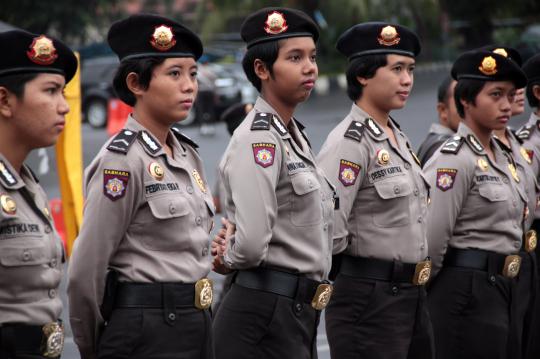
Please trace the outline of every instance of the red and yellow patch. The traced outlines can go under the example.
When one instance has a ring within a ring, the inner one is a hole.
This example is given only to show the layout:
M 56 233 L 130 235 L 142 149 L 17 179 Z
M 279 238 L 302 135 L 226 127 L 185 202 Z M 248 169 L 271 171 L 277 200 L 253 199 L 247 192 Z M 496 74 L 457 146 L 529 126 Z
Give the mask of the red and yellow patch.
M 443 192 L 448 190 L 452 188 L 454 184 L 456 175 L 457 175 L 457 169 L 445 168 L 441 168 L 437 169 L 437 177 L 436 186 Z
M 357 178 L 361 168 L 361 166 L 353 162 L 342 159 L 341 158 L 340 163 L 338 178 L 343 185 L 347 187 L 355 184 Z
M 109 169 L 104 169 L 103 175 L 104 191 L 104 195 L 113 201 L 115 201 L 121 198 L 125 195 L 127 188 L 130 175 L 128 171 Z
M 256 163 L 264 168 L 271 166 L 274 162 L 275 150 L 275 144 L 269 143 L 253 143 L 252 146 L 254 157 Z

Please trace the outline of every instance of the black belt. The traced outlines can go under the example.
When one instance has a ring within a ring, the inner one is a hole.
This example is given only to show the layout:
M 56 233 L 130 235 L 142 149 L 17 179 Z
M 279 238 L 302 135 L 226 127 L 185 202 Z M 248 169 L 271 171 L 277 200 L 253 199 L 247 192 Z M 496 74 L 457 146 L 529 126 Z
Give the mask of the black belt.
M 475 249 L 460 249 L 449 247 L 444 259 L 443 266 L 448 267 L 460 267 L 474 269 L 488 272 L 491 274 L 504 274 L 506 265 L 507 257 L 517 257 L 513 255 L 507 255 L 490 251 Z
M 312 300 L 321 282 L 310 279 L 300 275 L 267 268 L 255 268 L 257 269 L 243 270 L 238 271 L 234 280 L 235 284 L 248 288 L 285 296 L 291 298 L 296 298 L 305 303 L 311 303 Z
M 195 298 L 195 288 L 194 284 L 173 283 L 137 283 L 119 282 L 114 303 L 114 308 L 163 308 L 168 300 L 173 307 L 193 307 Z
M 55 358 L 59 357 L 63 349 L 64 335 L 63 329 L 60 319 L 59 321 L 42 325 L 30 325 L 13 323 L 9 323 L 0 325 L 0 353 L 5 352 L 15 354 L 36 354 Z
M 412 283 L 416 269 L 416 264 L 404 263 L 397 261 L 391 261 L 372 258 L 356 257 L 344 255 L 341 262 L 340 273 L 350 276 L 369 279 L 393 282 L 408 283 Z

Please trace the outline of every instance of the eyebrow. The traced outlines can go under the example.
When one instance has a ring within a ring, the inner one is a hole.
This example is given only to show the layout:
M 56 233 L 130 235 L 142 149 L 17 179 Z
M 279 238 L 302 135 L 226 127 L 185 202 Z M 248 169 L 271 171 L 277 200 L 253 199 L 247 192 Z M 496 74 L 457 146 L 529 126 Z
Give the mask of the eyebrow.
M 317 51 L 317 49 L 315 48 L 308 50 L 307 50 L 300 48 L 293 48 L 291 49 L 286 51 L 287 55 L 289 53 L 296 52 L 300 52 L 302 53 L 307 52 L 312 53 Z
M 177 64 L 173 64 L 169 66 L 168 65 L 167 70 L 169 70 L 174 68 L 178 68 L 182 69 L 185 67 L 182 65 Z M 199 65 L 195 64 L 191 66 L 189 66 L 189 69 L 195 69 L 193 68 L 197 69 Z
M 44 85 L 53 85 L 58 88 L 60 88 L 64 86 L 60 83 L 56 81 L 52 80 L 49 80 L 45 82 Z
M 389 65 L 392 66 L 400 65 L 404 66 L 414 66 L 416 64 L 415 61 L 411 62 L 398 61 Z

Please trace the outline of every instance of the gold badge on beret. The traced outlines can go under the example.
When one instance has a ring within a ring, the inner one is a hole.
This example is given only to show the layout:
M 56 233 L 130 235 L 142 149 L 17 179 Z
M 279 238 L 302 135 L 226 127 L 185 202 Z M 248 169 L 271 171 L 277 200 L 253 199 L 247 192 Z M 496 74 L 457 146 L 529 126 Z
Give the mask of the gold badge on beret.
M 154 31 L 150 40 L 150 44 L 155 48 L 160 51 L 166 51 L 172 48 L 176 43 L 176 41 L 171 27 L 165 25 L 161 25 L 156 27 Z
M 7 214 L 13 215 L 16 213 L 17 207 L 15 202 L 9 195 L 3 194 L 1 195 L 0 196 L 0 204 L 1 206 L 3 211 Z
M 388 25 L 390 26 L 385 26 L 381 31 L 378 37 L 378 41 L 381 45 L 388 46 L 392 46 L 397 44 L 400 42 L 400 38 L 398 33 L 395 27 Z
M 273 11 L 273 12 L 269 14 L 266 20 L 264 29 L 266 33 L 276 35 L 285 32 L 288 28 L 285 18 L 283 14 L 277 11 Z
M 496 48 L 498 49 L 494 49 L 493 52 L 494 53 L 501 55 L 505 57 L 508 57 L 508 55 L 507 51 L 503 48 Z
M 192 172 L 192 175 L 195 180 L 195 181 L 200 189 L 203 193 L 206 193 L 206 189 L 203 181 L 199 173 L 195 168 Z
M 477 160 L 477 164 L 479 168 L 483 171 L 487 171 L 489 167 L 488 163 L 484 158 L 480 158 Z
M 518 176 L 516 168 L 513 164 L 509 163 L 508 166 L 510 172 L 513 178 L 516 182 L 520 182 L 519 176 Z
M 52 40 L 44 35 L 34 38 L 29 50 L 27 51 L 27 55 L 30 60 L 35 63 L 41 65 L 48 65 L 52 64 L 56 60 L 58 56 Z
M 388 164 L 390 160 L 390 156 L 389 152 L 385 149 L 381 149 L 377 151 L 377 163 L 380 165 L 384 165 Z
M 495 59 L 491 56 L 488 56 L 483 59 L 481 64 L 478 68 L 482 73 L 489 76 L 497 73 L 497 64 Z
M 149 166 L 149 172 L 151 176 L 158 180 L 162 180 L 164 176 L 164 171 L 160 164 L 159 164 L 156 162 L 152 162 Z

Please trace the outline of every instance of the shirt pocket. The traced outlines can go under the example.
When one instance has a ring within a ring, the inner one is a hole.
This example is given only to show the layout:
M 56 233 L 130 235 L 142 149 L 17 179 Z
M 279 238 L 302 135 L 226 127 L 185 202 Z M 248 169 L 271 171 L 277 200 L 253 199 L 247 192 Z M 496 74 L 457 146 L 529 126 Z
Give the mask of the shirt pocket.
M 374 184 L 375 191 L 377 195 L 377 199 L 376 203 L 373 207 L 372 215 L 373 223 L 378 227 L 387 228 L 404 226 L 410 224 L 410 202 L 409 197 L 412 192 L 412 187 L 406 178 L 401 178 L 395 177 L 388 180 L 376 182 Z
M 45 264 L 49 262 L 46 252 L 45 247 L 42 245 L 29 244 L 28 246 L 14 247 L 0 247 L 0 264 L 5 267 L 14 267 L 33 266 Z
M 291 181 L 293 189 L 291 201 L 291 221 L 294 226 L 312 226 L 321 223 L 322 219 L 322 200 L 320 192 L 321 185 L 313 172 L 305 172 L 303 173 L 299 173 L 291 177 Z
M 508 193 L 504 190 L 504 186 L 500 185 L 491 184 L 483 184 L 485 185 L 480 185 L 478 190 L 481 197 L 490 202 L 499 202 L 508 200 Z

